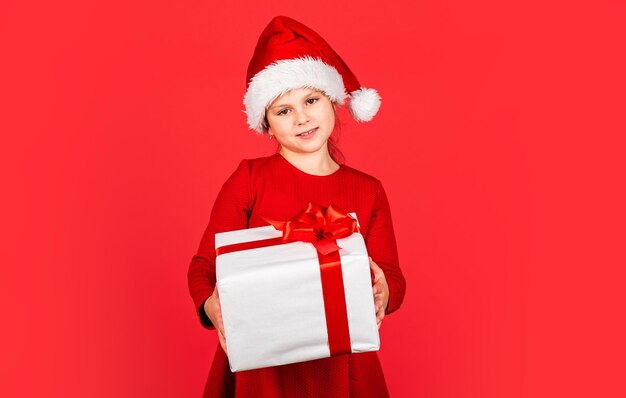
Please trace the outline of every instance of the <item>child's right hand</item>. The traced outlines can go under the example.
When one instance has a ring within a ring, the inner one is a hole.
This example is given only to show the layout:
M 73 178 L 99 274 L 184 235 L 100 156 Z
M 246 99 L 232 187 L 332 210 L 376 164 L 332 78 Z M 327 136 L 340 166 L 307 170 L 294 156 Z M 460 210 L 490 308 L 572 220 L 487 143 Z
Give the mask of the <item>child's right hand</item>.
M 224 328 L 222 316 L 218 290 L 216 285 L 214 292 L 205 302 L 204 305 L 204 310 L 207 315 L 218 332 L 218 336 L 219 342 L 224 352 L 228 355 L 225 338 Z

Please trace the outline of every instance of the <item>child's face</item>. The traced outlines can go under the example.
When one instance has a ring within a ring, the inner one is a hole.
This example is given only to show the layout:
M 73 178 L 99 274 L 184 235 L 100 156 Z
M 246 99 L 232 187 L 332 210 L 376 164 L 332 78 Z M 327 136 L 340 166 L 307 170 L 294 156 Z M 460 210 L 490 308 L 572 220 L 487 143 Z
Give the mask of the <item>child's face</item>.
M 287 92 L 272 102 L 266 113 L 269 126 L 268 133 L 273 135 L 284 150 L 296 153 L 310 153 L 327 148 L 327 141 L 333 130 L 335 123 L 334 105 L 327 96 L 320 91 L 308 88 L 298 88 Z M 312 130 L 307 136 L 300 134 Z

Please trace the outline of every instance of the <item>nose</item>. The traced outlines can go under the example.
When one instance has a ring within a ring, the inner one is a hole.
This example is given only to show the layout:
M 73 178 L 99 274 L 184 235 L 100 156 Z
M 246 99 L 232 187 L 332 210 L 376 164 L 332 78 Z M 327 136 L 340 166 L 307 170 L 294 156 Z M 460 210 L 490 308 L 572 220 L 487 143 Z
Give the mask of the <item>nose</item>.
M 296 123 L 299 125 L 303 125 L 309 122 L 309 117 L 306 111 L 304 110 L 298 110 L 296 113 Z

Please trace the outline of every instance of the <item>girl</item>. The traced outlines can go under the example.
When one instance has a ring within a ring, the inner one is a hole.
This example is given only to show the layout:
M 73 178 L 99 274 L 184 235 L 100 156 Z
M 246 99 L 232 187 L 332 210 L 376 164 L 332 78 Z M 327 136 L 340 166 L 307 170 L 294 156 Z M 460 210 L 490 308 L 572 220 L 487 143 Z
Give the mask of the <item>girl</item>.
M 188 274 L 189 288 L 203 327 L 217 330 L 219 342 L 203 397 L 388 397 L 383 373 L 376 352 L 349 354 L 300 363 L 233 373 L 229 369 L 218 292 L 216 288 L 214 239 L 215 233 L 268 225 L 261 216 L 277 220 L 288 220 L 312 201 L 326 207 L 332 202 L 341 208 L 357 214 L 370 258 L 370 265 L 374 276 L 373 291 L 378 327 L 385 316 L 401 306 L 405 291 L 405 280 L 399 267 L 395 239 L 387 196 L 379 180 L 339 162 L 331 135 L 336 124 L 336 108 L 349 96 L 350 111 L 357 121 L 368 121 L 377 113 L 381 101 L 375 90 L 362 88 L 345 63 L 318 34 L 295 20 L 285 17 L 275 17 L 262 33 L 249 66 L 244 104 L 249 127 L 277 142 L 280 150 L 272 156 L 242 161 L 223 186 L 216 200 L 197 254 L 192 258 Z

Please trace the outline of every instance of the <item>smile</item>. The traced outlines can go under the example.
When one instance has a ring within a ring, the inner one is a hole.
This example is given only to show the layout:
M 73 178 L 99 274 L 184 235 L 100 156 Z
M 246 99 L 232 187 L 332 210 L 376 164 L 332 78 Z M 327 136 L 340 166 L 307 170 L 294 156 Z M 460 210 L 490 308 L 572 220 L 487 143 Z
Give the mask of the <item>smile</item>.
M 305 132 L 299 134 L 296 136 L 304 137 L 309 136 L 317 131 L 317 127 L 312 129 L 311 129 Z

